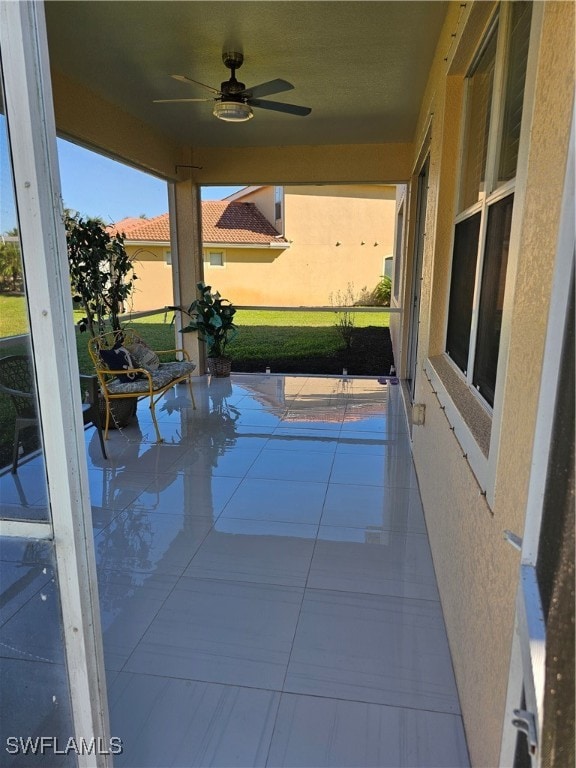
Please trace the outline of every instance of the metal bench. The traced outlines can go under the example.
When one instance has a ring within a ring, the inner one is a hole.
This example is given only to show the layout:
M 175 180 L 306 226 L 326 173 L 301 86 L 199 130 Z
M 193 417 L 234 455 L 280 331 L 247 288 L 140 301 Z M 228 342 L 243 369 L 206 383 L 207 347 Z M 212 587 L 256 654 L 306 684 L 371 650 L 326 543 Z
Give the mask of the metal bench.
M 183 349 L 153 351 L 146 343 L 132 328 L 104 333 L 89 340 L 88 347 L 98 378 L 102 395 L 106 405 L 104 440 L 108 439 L 108 432 L 112 415 L 111 410 L 113 401 L 123 398 L 148 399 L 158 443 L 163 441 L 159 430 L 155 412 L 155 404 L 171 387 L 182 382 L 187 382 L 193 407 L 196 408 L 192 386 L 191 376 L 196 367 L 195 363 L 191 362 L 188 353 Z M 106 352 L 124 350 L 129 353 L 129 360 L 133 367 L 125 365 L 114 368 L 104 361 L 104 357 L 111 358 Z M 169 354 L 182 359 L 169 362 L 159 362 L 158 355 Z

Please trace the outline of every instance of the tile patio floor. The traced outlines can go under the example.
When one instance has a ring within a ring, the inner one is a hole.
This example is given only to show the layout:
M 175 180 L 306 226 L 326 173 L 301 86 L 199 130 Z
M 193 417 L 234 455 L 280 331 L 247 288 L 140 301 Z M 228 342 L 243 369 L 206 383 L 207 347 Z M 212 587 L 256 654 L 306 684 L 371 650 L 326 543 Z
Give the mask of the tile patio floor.
M 148 408 L 140 404 L 137 423 L 112 434 L 108 444 L 110 461 L 102 461 L 96 432 L 86 433 L 112 734 L 123 739 L 124 749 L 114 765 L 134 768 L 172 766 L 349 766 L 466 768 L 468 759 L 456 688 L 399 388 L 371 379 L 236 375 L 229 379 L 195 382 L 197 410 L 191 409 L 185 387 L 174 390 L 158 405 L 160 429 L 166 442 L 156 446 Z

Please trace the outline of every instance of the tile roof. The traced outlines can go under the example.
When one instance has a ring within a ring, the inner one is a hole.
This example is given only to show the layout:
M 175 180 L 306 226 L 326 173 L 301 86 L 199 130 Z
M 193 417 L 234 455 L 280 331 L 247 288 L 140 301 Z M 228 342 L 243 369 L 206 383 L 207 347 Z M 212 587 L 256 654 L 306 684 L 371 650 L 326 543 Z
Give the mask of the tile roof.
M 287 243 L 253 203 L 245 203 L 222 201 L 202 201 L 202 233 L 203 241 L 208 243 L 251 244 Z M 108 233 L 123 232 L 127 241 L 166 242 L 170 240 L 169 223 L 169 215 L 166 213 L 151 219 L 128 217 L 107 227 Z

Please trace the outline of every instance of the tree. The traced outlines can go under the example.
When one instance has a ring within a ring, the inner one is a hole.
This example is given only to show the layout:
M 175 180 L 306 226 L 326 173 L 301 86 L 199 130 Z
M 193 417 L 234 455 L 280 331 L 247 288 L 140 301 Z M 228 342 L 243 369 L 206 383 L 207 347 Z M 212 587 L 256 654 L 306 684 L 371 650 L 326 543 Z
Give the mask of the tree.
M 71 284 L 74 301 L 82 306 L 87 316 L 79 323 L 80 331 L 88 330 L 93 337 L 106 330 L 107 321 L 113 330 L 120 330 L 119 317 L 134 288 L 134 281 L 138 278 L 134 272 L 132 260 L 128 257 L 124 245 L 124 235 L 119 233 L 112 236 L 107 232 L 102 222 L 96 219 L 84 219 L 78 214 L 65 216 L 65 220 Z
M 0 281 L 8 290 L 13 291 L 21 289 L 23 280 L 22 262 L 19 244 L 18 232 L 17 228 L 13 228 L 0 237 Z

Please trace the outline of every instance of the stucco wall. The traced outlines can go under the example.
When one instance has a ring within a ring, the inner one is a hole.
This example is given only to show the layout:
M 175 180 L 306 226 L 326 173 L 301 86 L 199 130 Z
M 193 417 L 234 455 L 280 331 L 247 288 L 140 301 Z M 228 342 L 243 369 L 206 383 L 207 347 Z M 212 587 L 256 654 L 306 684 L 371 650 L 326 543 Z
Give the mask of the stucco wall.
M 357 294 L 364 286 L 370 290 L 374 288 L 383 272 L 384 257 L 393 254 L 395 214 L 395 187 L 371 186 L 353 186 L 291 186 L 285 188 L 284 209 L 285 237 L 292 243 L 286 254 L 279 275 L 284 282 L 289 304 L 330 303 L 330 295 L 345 291 L 350 283 Z
M 411 158 L 413 150 L 412 144 L 402 143 L 385 144 L 302 146 L 250 147 L 228 148 L 224 154 L 218 148 L 204 147 L 195 147 L 192 163 L 202 168 L 194 171 L 194 181 L 199 184 L 297 184 L 309 182 L 314 183 L 377 183 L 396 184 L 409 180 Z
M 253 304 L 255 297 L 263 295 L 263 288 L 273 280 L 274 263 L 281 252 L 275 250 L 253 249 L 229 249 L 210 248 L 203 251 L 204 280 L 236 304 Z M 170 247 L 145 247 L 126 245 L 128 255 L 135 258 L 135 270 L 138 278 L 131 302 L 133 311 L 144 311 L 174 304 L 172 278 L 172 268 L 165 261 L 165 252 Z M 211 266 L 208 259 L 209 251 L 222 250 L 225 254 L 225 267 Z M 255 289 L 250 289 L 253 284 Z
M 461 101 L 460 63 L 454 62 L 451 76 L 435 66 L 420 121 L 422 127 L 432 118 L 431 158 L 416 394 L 416 401 L 426 405 L 426 425 L 413 428 L 413 449 L 454 665 L 472 763 L 476 766 L 498 766 L 503 722 L 520 555 L 502 537 L 506 528 L 522 536 L 533 447 L 533 440 L 561 200 L 573 99 L 574 6 L 566 2 L 535 3 L 533 22 L 536 29 L 534 69 L 529 73 L 524 115 L 533 121 L 523 133 L 516 184 L 514 222 L 511 237 L 505 311 L 501 341 L 498 390 L 494 408 L 488 474 L 493 491 L 486 500 L 422 369 L 427 358 L 443 351 L 450 269 L 456 169 Z M 462 38 L 459 55 L 474 49 L 491 5 L 479 3 L 459 21 L 457 8 L 448 16 L 445 30 L 446 48 L 437 52 L 443 58 L 449 50 L 448 33 L 455 32 L 457 45 Z
M 344 293 L 350 283 L 357 296 L 364 287 L 372 291 L 382 275 L 384 258 L 393 252 L 395 216 L 395 188 L 380 185 L 286 187 L 284 203 L 285 238 L 291 242 L 285 249 L 271 248 L 224 248 L 225 266 L 209 266 L 208 250 L 221 250 L 217 247 L 204 248 L 204 280 L 218 289 L 220 293 L 238 305 L 314 306 L 331 304 L 331 293 L 336 304 L 338 291 Z M 133 301 L 134 311 L 172 304 L 171 269 L 164 264 L 164 249 L 146 247 L 140 250 L 137 288 Z M 273 197 L 273 187 L 253 193 L 245 199 L 257 203 L 263 212 L 273 213 L 268 204 Z M 137 251 L 138 247 L 128 246 L 129 254 Z
M 127 244 L 126 249 L 128 256 L 134 260 L 135 272 L 138 278 L 135 283 L 134 290 L 131 299 L 129 309 L 134 312 L 163 307 L 173 304 L 172 269 L 165 261 L 165 252 L 170 250 L 170 246 L 135 246 Z

